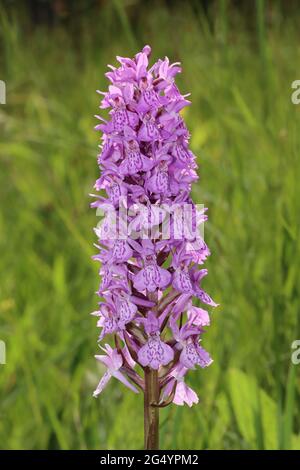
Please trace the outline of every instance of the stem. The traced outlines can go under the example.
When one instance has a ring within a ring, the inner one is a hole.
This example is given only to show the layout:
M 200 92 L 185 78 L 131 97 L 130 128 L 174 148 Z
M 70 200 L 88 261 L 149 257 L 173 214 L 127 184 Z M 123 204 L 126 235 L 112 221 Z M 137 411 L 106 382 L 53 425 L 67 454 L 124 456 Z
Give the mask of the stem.
M 145 379 L 144 404 L 144 444 L 145 450 L 157 450 L 159 447 L 159 408 L 152 405 L 158 403 L 159 399 L 159 393 L 158 372 L 147 367 L 144 369 Z

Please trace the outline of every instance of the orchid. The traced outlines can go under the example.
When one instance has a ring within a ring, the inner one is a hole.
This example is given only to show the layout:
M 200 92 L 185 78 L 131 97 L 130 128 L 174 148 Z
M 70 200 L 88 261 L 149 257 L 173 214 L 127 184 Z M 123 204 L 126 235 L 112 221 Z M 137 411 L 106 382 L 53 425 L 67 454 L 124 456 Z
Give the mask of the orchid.
M 186 403 L 190 408 L 193 404 L 197 404 L 199 401 L 197 394 L 186 384 L 184 380 L 184 376 L 188 370 L 181 366 L 177 366 L 171 374 L 171 378 L 165 387 L 163 393 L 165 400 L 172 395 L 172 402 L 178 406 L 182 406 Z
M 192 184 L 198 180 L 196 159 L 188 145 L 190 136 L 180 112 L 190 104 L 187 94 L 182 96 L 175 83 L 175 76 L 182 70 L 179 63 L 170 64 L 168 57 L 149 67 L 150 46 L 146 46 L 133 58 L 117 57 L 119 67 L 111 66 L 106 76 L 111 83 L 106 92 L 98 91 L 102 98 L 99 108 L 108 110 L 107 119 L 95 116 L 100 122 L 95 129 L 102 132 L 99 159 L 100 174 L 95 184 L 96 196 L 91 206 L 104 212 L 103 224 L 95 228 L 97 253 L 93 258 L 100 263 L 100 284 L 97 294 L 100 298 L 98 310 L 92 314 L 97 317 L 97 325 L 100 329 L 99 343 L 105 338 L 111 343 L 102 348 L 105 354 L 95 356 L 107 369 L 93 395 L 98 397 L 113 376 L 133 391 L 144 393 L 145 407 L 145 448 L 150 449 L 158 448 L 158 409 L 171 403 L 191 406 L 199 401 L 196 393 L 185 382 L 186 375 L 197 367 L 204 368 L 213 363 L 210 355 L 202 346 L 203 333 L 210 324 L 209 313 L 199 306 L 192 305 L 194 300 L 211 307 L 218 306 L 200 285 L 207 274 L 207 269 L 200 268 L 210 253 L 200 230 L 207 218 L 206 209 L 198 207 L 191 198 Z
M 116 350 L 111 348 L 107 343 L 105 347 L 101 349 L 107 354 L 103 355 L 95 355 L 96 359 L 102 363 L 108 368 L 104 375 L 101 379 L 94 393 L 95 397 L 99 395 L 103 390 L 106 386 L 111 377 L 115 377 L 134 392 L 138 394 L 138 390 L 128 380 L 121 370 L 123 364 L 123 360 L 122 355 L 118 354 Z

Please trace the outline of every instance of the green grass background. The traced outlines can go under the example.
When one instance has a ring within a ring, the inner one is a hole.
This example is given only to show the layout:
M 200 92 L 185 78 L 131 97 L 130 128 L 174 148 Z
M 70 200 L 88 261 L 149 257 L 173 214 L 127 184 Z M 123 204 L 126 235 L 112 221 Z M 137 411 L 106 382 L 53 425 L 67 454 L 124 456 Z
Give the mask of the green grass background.
M 107 63 L 114 63 L 115 55 L 132 55 L 149 42 L 153 48 L 153 60 L 166 55 L 182 62 L 183 72 L 178 82 L 182 92 L 191 92 L 192 105 L 184 115 L 192 134 L 191 147 L 199 160 L 201 179 L 192 189 L 195 200 L 209 207 L 205 236 L 212 251 L 205 288 L 221 306 L 212 313 L 212 325 L 205 336 L 204 344 L 215 360 L 209 369 L 191 372 L 188 381 L 200 395 L 201 403 L 192 409 L 172 406 L 161 412 L 161 448 L 166 449 L 300 449 L 300 367 L 291 364 L 291 342 L 300 338 L 300 272 L 299 216 L 300 212 L 300 107 L 291 103 L 291 82 L 300 78 L 300 51 L 299 14 L 282 15 L 280 2 L 255 2 L 251 21 L 224 0 L 215 3 L 210 24 L 196 3 L 173 7 L 164 2 L 146 3 L 138 2 L 126 3 L 115 0 L 103 3 L 97 14 L 78 15 L 67 28 L 61 23 L 52 28 L 38 26 L 32 30 L 22 11 L 11 16 L 2 8 L 0 12 L 0 78 L 7 83 L 7 105 L 0 105 L 0 267 L 0 338 L 7 344 L 7 365 L 0 365 L 0 447 L 4 449 L 139 449 L 143 446 L 142 400 L 114 380 L 98 400 L 92 399 L 92 392 L 102 372 L 93 357 L 97 351 L 95 319 L 88 314 L 96 308 L 97 265 L 91 261 L 94 238 L 92 228 L 97 222 L 95 212 L 89 208 L 89 193 L 98 174 L 96 162 L 98 136 L 93 130 L 99 99 L 94 90 L 108 86 L 104 76 Z M 140 13 L 136 19 L 132 13 L 137 7 Z

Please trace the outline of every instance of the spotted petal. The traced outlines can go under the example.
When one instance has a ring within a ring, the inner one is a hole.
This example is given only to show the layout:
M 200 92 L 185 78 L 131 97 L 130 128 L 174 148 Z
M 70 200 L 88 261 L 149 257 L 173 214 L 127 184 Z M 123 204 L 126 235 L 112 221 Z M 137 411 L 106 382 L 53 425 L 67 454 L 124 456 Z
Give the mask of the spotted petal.
M 168 345 L 160 340 L 159 336 L 151 336 L 146 344 L 139 350 L 138 355 L 138 359 L 142 366 L 148 366 L 152 368 L 157 370 L 161 365 L 166 365 L 173 359 L 174 355 L 173 349 Z
M 182 365 L 190 369 L 194 369 L 195 365 L 199 365 L 202 368 L 208 367 L 212 362 L 212 360 L 207 352 L 203 348 L 191 341 L 186 344 L 181 353 L 180 357 L 180 361 Z

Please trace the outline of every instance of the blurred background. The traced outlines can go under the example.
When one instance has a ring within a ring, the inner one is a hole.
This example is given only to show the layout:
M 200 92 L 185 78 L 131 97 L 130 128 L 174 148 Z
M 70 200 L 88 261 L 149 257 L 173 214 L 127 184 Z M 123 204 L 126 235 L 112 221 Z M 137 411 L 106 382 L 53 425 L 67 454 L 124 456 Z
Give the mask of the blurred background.
M 300 255 L 299 232 L 300 196 L 300 107 L 291 102 L 291 83 L 300 77 L 300 20 L 299 1 L 248 1 L 218 0 L 212 1 L 105 0 L 89 1 L 0 1 L 0 79 L 6 83 L 6 104 L 0 104 L 0 267 L 0 339 L 6 343 L 6 365 L 0 365 L 0 448 L 7 449 L 139 449 L 143 446 L 142 400 L 114 380 L 97 401 L 91 395 L 103 372 L 95 360 L 98 330 L 89 314 L 97 306 L 98 266 L 91 259 L 95 239 L 92 229 L 97 223 L 95 211 L 89 208 L 89 196 L 98 173 L 96 158 L 99 135 L 93 131 L 99 100 L 95 90 L 108 87 L 104 74 L 117 55 L 132 56 L 146 44 L 152 45 L 152 60 L 168 55 L 171 61 L 181 61 L 184 69 L 177 83 L 183 93 L 191 92 L 192 106 L 183 113 L 192 134 L 191 147 L 197 156 L 201 178 L 193 191 L 194 199 L 210 208 L 205 236 L 212 253 L 207 265 L 210 271 L 204 287 L 221 306 L 214 311 L 204 344 L 214 358 L 214 364 L 206 370 L 192 371 L 187 382 L 200 394 L 201 404 L 192 408 L 171 406 L 161 412 L 161 449 L 300 449 L 300 367 L 291 363 L 291 343 L 300 337 Z

